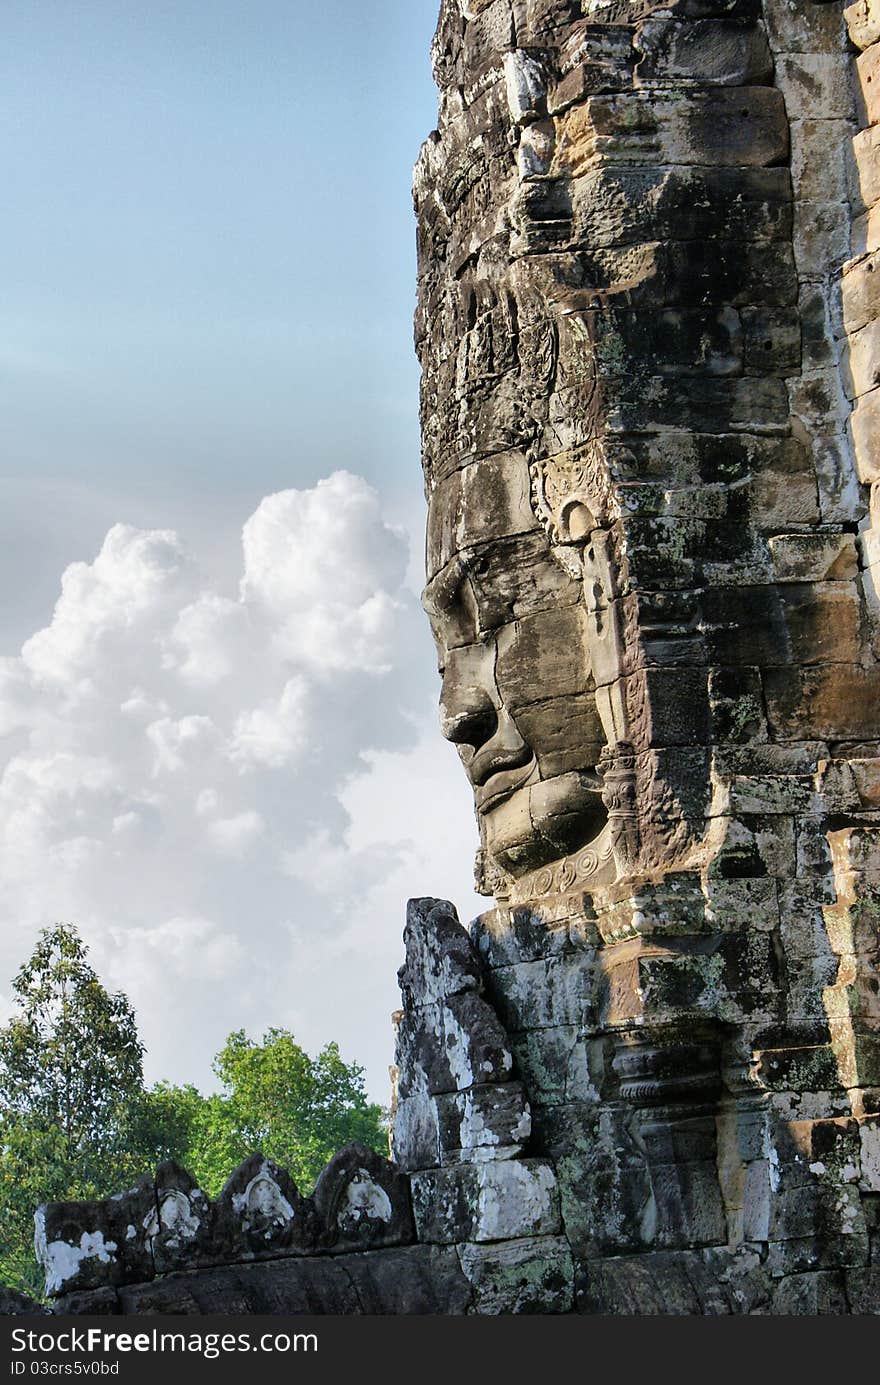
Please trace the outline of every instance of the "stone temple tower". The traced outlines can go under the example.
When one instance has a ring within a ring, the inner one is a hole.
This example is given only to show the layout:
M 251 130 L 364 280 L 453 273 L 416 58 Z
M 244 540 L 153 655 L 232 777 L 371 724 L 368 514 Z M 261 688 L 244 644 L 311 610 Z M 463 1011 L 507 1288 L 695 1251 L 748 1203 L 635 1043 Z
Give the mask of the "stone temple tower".
M 441 720 L 473 787 L 481 840 L 476 872 L 488 909 L 466 929 L 442 899 L 410 901 L 398 1023 L 392 1165 L 355 1146 L 336 1157 L 308 1199 L 265 1159 L 241 1167 L 214 1204 L 171 1165 L 112 1203 L 47 1205 L 38 1216 L 41 1253 L 59 1306 L 74 1312 L 822 1313 L 880 1312 L 880 552 L 876 487 L 880 472 L 880 1 L 758 0 L 443 0 L 432 55 L 441 108 L 416 170 L 423 459 L 429 513 L 424 604 L 434 630 L 442 678 Z
M 596 1311 L 700 1309 L 769 1301 L 775 1311 L 856 1308 L 877 1299 L 870 1247 L 878 1208 L 880 773 L 877 560 L 872 508 L 880 354 L 873 283 L 877 181 L 877 7 L 780 0 L 445 0 L 433 49 L 441 119 L 416 168 L 424 461 L 429 509 L 427 599 L 443 671 L 442 720 L 472 782 L 482 835 L 477 875 L 499 904 L 471 929 L 531 1105 L 532 1139 L 553 1163 L 583 1306 Z

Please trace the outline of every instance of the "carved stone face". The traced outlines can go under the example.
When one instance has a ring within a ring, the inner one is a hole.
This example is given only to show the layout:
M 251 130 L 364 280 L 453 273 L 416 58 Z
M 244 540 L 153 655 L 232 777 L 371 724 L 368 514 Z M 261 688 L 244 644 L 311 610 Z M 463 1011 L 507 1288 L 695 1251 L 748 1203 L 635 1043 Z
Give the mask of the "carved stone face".
M 514 879 L 579 850 L 601 831 L 605 818 L 596 767 L 605 739 L 597 708 L 588 645 L 582 582 L 554 558 L 549 538 L 531 507 L 529 470 L 523 454 L 511 452 L 475 462 L 439 481 L 429 499 L 427 582 L 424 599 L 437 646 L 442 683 L 440 704 L 442 732 L 457 748 L 474 791 L 488 883 L 498 871 Z

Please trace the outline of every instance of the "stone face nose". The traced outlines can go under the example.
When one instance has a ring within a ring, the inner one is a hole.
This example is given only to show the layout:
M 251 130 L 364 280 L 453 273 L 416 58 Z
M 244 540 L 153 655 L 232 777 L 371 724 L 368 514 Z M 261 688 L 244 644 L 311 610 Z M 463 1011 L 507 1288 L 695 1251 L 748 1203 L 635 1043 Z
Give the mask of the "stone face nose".
M 456 745 L 472 786 L 478 791 L 495 775 L 524 766 L 532 759 L 532 752 L 502 702 L 495 680 L 496 649 L 493 641 L 490 645 L 469 646 L 449 652 L 444 670 L 440 701 L 440 722 L 443 736 Z
M 445 738 L 473 756 L 494 736 L 498 727 L 498 700 L 494 676 L 495 646 L 473 645 L 449 651 L 444 668 L 440 700 L 440 726 Z

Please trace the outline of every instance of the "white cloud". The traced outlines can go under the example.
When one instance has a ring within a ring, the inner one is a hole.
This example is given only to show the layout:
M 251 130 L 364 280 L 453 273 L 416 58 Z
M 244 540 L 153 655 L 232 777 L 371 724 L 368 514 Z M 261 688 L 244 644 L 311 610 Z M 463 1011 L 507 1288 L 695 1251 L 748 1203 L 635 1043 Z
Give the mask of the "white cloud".
M 441 741 L 430 706 L 436 694 L 429 638 L 407 579 L 407 537 L 384 520 L 378 496 L 362 478 L 340 471 L 310 489 L 269 495 L 243 527 L 243 572 L 237 597 L 208 589 L 177 534 L 114 525 L 93 562 L 68 567 L 51 623 L 26 641 L 18 658 L 0 659 L 0 993 L 30 950 L 38 928 L 59 918 L 78 923 L 107 982 L 128 992 L 137 1007 L 152 1076 L 207 1082 L 211 1058 L 231 1028 L 288 1025 L 309 1049 L 335 1037 L 349 1056 L 367 1064 L 373 1093 L 384 1099 L 405 903 L 408 894 L 448 893 L 473 913 L 469 874 L 475 835 L 466 785 L 453 751 Z
M 241 586 L 244 601 L 272 627 L 271 644 L 278 654 L 323 676 L 356 671 L 380 673 L 390 671 L 396 653 L 401 603 L 397 596 L 405 579 L 408 550 L 404 534 L 382 522 L 377 494 L 362 478 L 340 471 L 321 481 L 309 492 L 285 491 L 265 498 L 243 528 L 245 571 Z

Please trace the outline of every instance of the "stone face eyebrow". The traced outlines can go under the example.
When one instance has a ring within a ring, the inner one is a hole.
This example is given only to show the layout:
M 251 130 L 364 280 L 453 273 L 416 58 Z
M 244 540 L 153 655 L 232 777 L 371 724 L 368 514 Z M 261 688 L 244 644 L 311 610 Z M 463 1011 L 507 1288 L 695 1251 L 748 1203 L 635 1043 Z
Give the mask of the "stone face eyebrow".
M 421 606 L 429 617 L 440 619 L 452 613 L 460 603 L 462 587 L 467 575 L 467 565 L 461 555 L 456 554 L 444 568 L 426 583 L 421 595 Z

